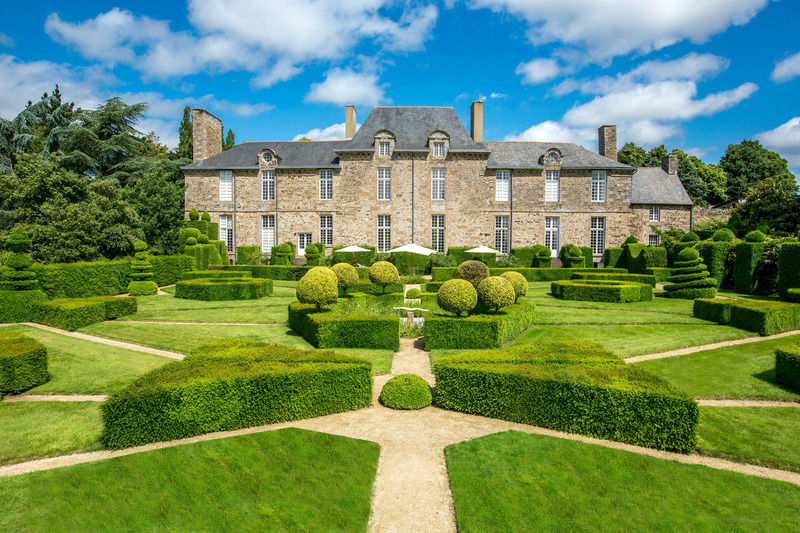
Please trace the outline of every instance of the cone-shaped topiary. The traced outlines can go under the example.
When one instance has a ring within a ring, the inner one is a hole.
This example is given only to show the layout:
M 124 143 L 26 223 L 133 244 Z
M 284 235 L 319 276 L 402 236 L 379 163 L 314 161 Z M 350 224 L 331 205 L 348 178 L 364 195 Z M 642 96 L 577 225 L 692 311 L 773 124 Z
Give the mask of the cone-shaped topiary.
M 346 296 L 346 290 L 358 284 L 359 280 L 357 271 L 353 266 L 348 263 L 336 263 L 332 268 L 338 279 L 338 285 L 341 289 Z
M 459 316 L 463 313 L 472 311 L 477 306 L 477 292 L 475 288 L 469 281 L 462 279 L 451 279 L 442 284 L 437 294 L 437 301 L 440 308 L 453 313 Z
M 519 297 L 525 296 L 527 294 L 528 286 L 528 282 L 526 278 L 518 272 L 510 271 L 502 274 L 501 276 L 509 281 L 514 289 L 515 293 L 515 304 Z
M 195 221 L 199 220 L 200 215 L 196 208 L 192 208 L 189 213 L 189 219 L 193 221 Z
M 422 377 L 412 374 L 401 374 L 391 378 L 383 387 L 379 399 L 380 403 L 385 406 L 390 408 L 407 410 L 412 409 L 420 409 L 431 405 L 432 401 L 432 393 L 430 385 Z
M 465 280 L 472 284 L 476 289 L 480 282 L 489 277 L 489 268 L 485 263 L 475 260 L 468 260 L 459 265 L 456 272 L 456 277 L 459 279 Z
M 313 304 L 319 309 L 324 305 L 336 302 L 338 297 L 338 277 L 330 267 L 318 266 L 309 270 L 298 282 L 296 290 L 297 299 L 302 303 Z
M 387 284 L 398 282 L 399 278 L 399 273 L 395 265 L 387 261 L 378 261 L 371 266 L 369 272 L 370 281 L 374 284 L 381 285 L 383 293 Z
M 715 278 L 709 277 L 709 272 L 699 257 L 699 252 L 693 248 L 687 248 L 679 251 L 672 271 L 672 275 L 669 279 L 670 285 L 665 286 L 666 296 L 674 298 L 694 299 L 699 298 L 712 298 L 716 296 L 716 289 L 718 282 Z
M 146 242 L 140 240 L 134 244 L 135 258 L 131 265 L 131 280 L 128 286 L 128 293 L 132 296 L 141 296 L 157 294 L 158 290 L 158 286 L 153 280 L 152 266 L 148 258 Z
M 634 244 L 639 242 L 637 238 L 633 235 L 631 235 L 626 239 L 625 244 Z
M 722 228 L 714 232 L 712 239 L 715 242 L 731 242 L 735 240 L 735 236 L 732 231 L 726 228 Z
M 7 246 L 13 253 L 6 261 L 6 265 L 11 270 L 5 270 L 2 275 L 2 279 L 0 282 L 0 289 L 5 290 L 21 291 L 26 290 L 33 290 L 37 288 L 38 284 L 35 273 L 28 269 L 33 263 L 31 256 L 26 253 L 30 247 L 32 242 L 25 231 L 18 227 L 12 231 L 6 242 Z
M 209 222 L 211 221 L 211 217 L 209 213 L 207 212 L 203 212 L 201 218 L 202 221 Z
M 510 281 L 500 276 L 490 276 L 481 282 L 477 288 L 477 293 L 479 301 L 484 305 L 488 307 L 494 308 L 496 313 L 501 308 L 510 305 L 514 303 L 516 297 L 514 288 Z

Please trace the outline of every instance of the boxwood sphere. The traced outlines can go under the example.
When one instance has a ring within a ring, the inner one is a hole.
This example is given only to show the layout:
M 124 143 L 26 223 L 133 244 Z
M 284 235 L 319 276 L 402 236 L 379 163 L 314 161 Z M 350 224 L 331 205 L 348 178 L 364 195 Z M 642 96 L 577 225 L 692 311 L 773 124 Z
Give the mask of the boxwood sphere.
M 209 243 L 209 239 L 207 235 L 206 234 L 202 234 L 197 238 L 197 242 L 201 244 L 207 244 Z
M 414 288 L 408 290 L 406 294 L 406 298 L 411 299 L 415 299 L 420 298 L 421 294 L 421 293 L 420 289 Z
M 472 284 L 476 289 L 480 282 L 489 277 L 489 270 L 486 264 L 477 260 L 469 260 L 460 264 L 457 269 L 456 276 L 459 279 L 465 280 Z
M 313 304 L 319 309 L 324 305 L 336 302 L 338 297 L 338 277 L 330 267 L 317 266 L 309 270 L 298 282 L 296 290 L 297 299 L 302 303 Z
M 353 266 L 348 263 L 337 263 L 331 268 L 336 275 L 338 280 L 338 286 L 342 288 L 346 292 L 347 289 L 358 284 L 359 280 L 357 271 Z
M 711 238 L 715 242 L 731 242 L 736 238 L 732 231 L 726 228 L 716 230 Z
M 397 282 L 399 278 L 399 273 L 395 265 L 387 261 L 378 261 L 371 266 L 369 272 L 369 278 L 372 283 L 380 285 L 385 285 Z
M 186 241 L 186 246 L 193 246 L 197 244 L 197 239 L 194 237 L 189 237 Z
M 681 242 L 695 242 L 699 241 L 699 237 L 695 232 L 691 231 L 690 231 L 685 234 L 681 237 Z
M 459 315 L 464 312 L 468 312 L 474 309 L 477 304 L 478 298 L 477 292 L 475 288 L 469 281 L 462 279 L 451 279 L 442 284 L 437 294 L 438 306 L 445 310 Z
M 383 387 L 379 397 L 380 403 L 388 408 L 409 410 L 412 409 L 420 409 L 431 405 L 432 401 L 432 393 L 430 385 L 421 377 L 413 374 L 403 374 L 392 377 Z
M 201 218 L 202 221 L 210 222 L 211 221 L 211 217 L 209 213 L 207 212 L 203 212 Z
M 566 244 L 563 249 L 563 255 L 566 257 L 581 257 L 582 253 L 580 249 L 577 245 L 571 244 Z
M 140 240 L 139 240 L 135 242 L 134 246 L 134 250 L 135 252 L 139 252 L 146 251 L 147 249 L 147 245 L 144 241 Z
M 498 276 L 490 276 L 481 282 L 477 289 L 478 300 L 486 306 L 492 307 L 496 310 L 514 303 L 515 299 L 515 291 L 513 286 L 508 279 Z
M 192 208 L 189 213 L 189 219 L 193 221 L 197 221 L 199 218 L 199 213 L 196 208 Z
M 746 234 L 745 239 L 746 242 L 765 242 L 766 238 L 765 234 L 758 230 L 754 230 Z
M 696 249 L 692 248 L 685 248 L 679 252 L 678 257 L 677 255 L 677 260 L 682 262 L 689 261 L 693 261 L 699 258 L 699 253 Z
M 511 284 L 515 293 L 515 303 L 518 298 L 527 295 L 528 283 L 526 278 L 518 272 L 510 271 L 502 274 L 500 277 L 507 279 Z

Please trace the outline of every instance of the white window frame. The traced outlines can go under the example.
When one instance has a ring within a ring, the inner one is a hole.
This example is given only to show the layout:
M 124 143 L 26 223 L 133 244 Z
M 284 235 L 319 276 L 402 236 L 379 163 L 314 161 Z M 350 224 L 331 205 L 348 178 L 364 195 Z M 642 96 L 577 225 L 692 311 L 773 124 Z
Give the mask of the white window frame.
M 271 253 L 272 248 L 275 244 L 275 215 L 262 215 L 262 243 L 261 245 L 262 253 Z
M 387 201 L 391 200 L 391 167 L 379 167 L 377 170 L 377 199 L 381 201 Z
M 591 202 L 606 202 L 607 179 L 607 175 L 606 171 L 592 171 L 591 194 Z
M 333 170 L 329 169 L 321 169 L 319 172 L 319 200 L 333 200 Z
M 551 257 L 557 257 L 559 249 L 560 233 L 560 221 L 559 217 L 545 217 L 545 235 L 544 240 L 545 244 L 551 251 Z
M 388 141 L 379 141 L 378 154 L 380 156 L 387 157 L 391 155 L 391 143 Z
M 509 201 L 510 197 L 510 170 L 496 170 L 495 193 L 495 201 Z
M 442 141 L 436 141 L 432 143 L 433 145 L 433 157 L 440 158 L 445 158 L 445 143 Z
M 234 236 L 233 219 L 232 215 L 220 215 L 219 225 L 221 240 L 225 241 L 228 254 L 233 254 L 233 244 Z
M 329 214 L 320 215 L 320 243 L 321 243 L 327 246 L 333 246 L 333 215 Z
M 266 164 L 271 164 L 273 161 L 273 154 L 268 152 L 262 155 L 262 161 Z
M 495 248 L 500 254 L 507 255 L 509 252 L 509 219 L 508 215 L 501 215 L 499 216 L 495 216 Z
M 378 215 L 377 234 L 376 251 L 379 253 L 385 253 L 391 250 L 391 215 Z
M 276 175 L 274 170 L 262 170 L 262 201 L 275 201 Z
M 545 180 L 545 202 L 560 202 L 560 171 L 556 170 L 547 170 Z
M 605 250 L 606 217 L 591 217 L 590 228 L 590 245 L 592 249 L 593 255 L 602 255 Z
M 229 170 L 222 170 L 219 174 L 219 201 L 232 201 L 233 191 L 233 173 Z
M 659 222 L 660 220 L 660 207 L 658 206 L 650 206 L 649 211 L 649 221 L 652 222 Z
M 436 167 L 431 169 L 431 200 L 446 200 L 446 169 L 442 167 Z
M 445 215 L 441 214 L 439 215 L 431 215 L 431 248 L 440 253 L 445 253 Z
M 651 246 L 659 246 L 660 239 L 659 235 L 655 234 L 650 234 L 648 237 L 648 245 Z

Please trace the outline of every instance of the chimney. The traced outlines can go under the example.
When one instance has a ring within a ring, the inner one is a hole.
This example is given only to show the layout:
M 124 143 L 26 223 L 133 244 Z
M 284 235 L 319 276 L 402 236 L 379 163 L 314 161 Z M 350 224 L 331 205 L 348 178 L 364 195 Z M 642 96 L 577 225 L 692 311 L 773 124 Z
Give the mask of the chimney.
M 356 111 L 354 105 L 349 105 L 349 104 L 345 106 L 346 110 L 345 134 L 345 138 L 349 140 L 353 138 L 356 132 Z
M 193 108 L 192 113 L 193 158 L 194 162 L 208 158 L 221 153 L 222 149 L 222 122 L 219 118 L 202 108 Z
M 483 142 L 483 101 L 474 101 L 471 106 L 471 136 L 475 142 Z
M 602 125 L 598 130 L 598 140 L 599 154 L 603 156 L 616 161 L 617 159 L 617 144 L 616 125 Z
M 662 168 L 667 174 L 672 175 L 677 175 L 678 159 L 677 154 L 670 154 L 663 157 L 662 160 Z

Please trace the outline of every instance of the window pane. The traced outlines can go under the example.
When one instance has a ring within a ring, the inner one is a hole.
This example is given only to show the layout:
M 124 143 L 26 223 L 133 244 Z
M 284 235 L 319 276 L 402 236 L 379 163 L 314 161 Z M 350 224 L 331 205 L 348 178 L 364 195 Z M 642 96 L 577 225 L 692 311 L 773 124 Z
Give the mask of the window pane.
M 598 255 L 603 254 L 605 249 L 605 217 L 591 217 L 590 243 L 593 254 Z
M 432 229 L 432 248 L 438 252 L 444 253 L 445 249 L 444 238 L 445 226 L 444 215 L 432 215 L 432 221 L 431 225 Z
M 554 256 L 559 248 L 559 217 L 546 217 L 545 222 L 545 244 L 553 253 Z
M 592 181 L 591 200 L 595 202 L 604 202 L 606 199 L 606 171 L 593 171 L 592 176 Z
M 378 215 L 377 245 L 377 252 L 388 252 L 391 248 L 391 216 L 387 215 Z
M 496 201 L 509 201 L 509 194 L 510 172 L 507 170 L 501 170 L 496 172 Z
M 658 246 L 659 244 L 659 236 L 657 235 L 649 235 L 649 243 L 648 241 L 649 246 Z
M 331 200 L 333 196 L 333 171 L 328 169 L 320 170 L 319 181 L 319 196 L 321 200 Z
M 509 221 L 507 216 L 495 216 L 495 249 L 502 254 L 508 254 L 509 249 L 508 236 Z
M 333 246 L 333 228 L 332 215 L 320 215 L 320 242 L 328 246 Z
M 270 201 L 275 199 L 275 171 L 262 171 L 262 200 L 266 201 Z
M 559 189 L 560 175 L 560 171 L 546 171 L 545 194 L 545 201 L 558 202 L 560 193 Z
M 233 231 L 232 215 L 220 215 L 220 234 L 221 240 L 225 241 L 228 253 L 233 253 Z
M 219 197 L 220 201 L 232 201 L 232 171 L 220 171 L 219 180 Z
M 434 168 L 432 171 L 432 200 L 445 200 L 445 193 L 446 171 L 444 168 Z
M 390 200 L 391 196 L 391 168 L 378 168 L 378 200 Z
M 272 248 L 275 244 L 275 239 L 274 235 L 275 229 L 275 219 L 274 215 L 264 215 L 262 218 L 262 252 L 266 253 L 270 253 Z

